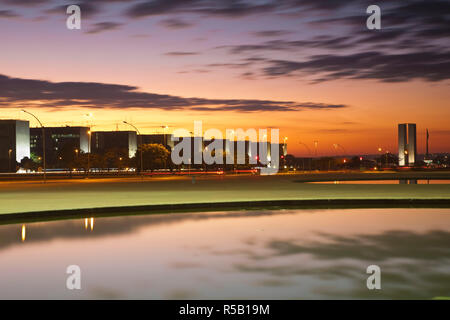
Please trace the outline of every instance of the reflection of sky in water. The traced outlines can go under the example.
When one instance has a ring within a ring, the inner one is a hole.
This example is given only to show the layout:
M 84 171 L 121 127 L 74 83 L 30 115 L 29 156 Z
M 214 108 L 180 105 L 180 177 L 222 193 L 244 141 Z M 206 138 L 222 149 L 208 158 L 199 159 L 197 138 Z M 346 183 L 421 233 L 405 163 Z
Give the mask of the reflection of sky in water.
M 450 296 L 450 209 L 337 209 L 333 210 L 299 210 L 186 213 L 71 220 L 25 224 L 25 241 L 21 240 L 24 232 L 22 224 L 0 226 L 0 298 L 223 298 L 265 298 L 278 299 L 301 298 L 428 298 L 439 296 Z M 65 269 L 70 264 L 80 265 L 82 272 L 82 291 L 70 291 L 65 288 L 66 277 Z M 369 291 L 366 287 L 366 267 L 372 264 L 380 265 L 382 273 L 382 291 Z

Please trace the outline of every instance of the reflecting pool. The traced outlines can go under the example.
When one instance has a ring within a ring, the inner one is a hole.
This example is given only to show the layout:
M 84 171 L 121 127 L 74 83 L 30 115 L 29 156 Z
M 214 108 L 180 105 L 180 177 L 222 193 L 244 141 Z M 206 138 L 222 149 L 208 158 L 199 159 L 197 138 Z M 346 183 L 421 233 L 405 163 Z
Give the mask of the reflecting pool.
M 425 299 L 450 296 L 450 209 L 410 209 L 343 209 L 252 211 L 159 214 L 83 219 L 0 225 L 0 298 L 79 299 L 249 299 L 349 299 L 414 298 Z M 368 290 L 365 283 L 370 275 L 365 272 L 369 265 L 378 265 L 381 269 L 381 290 Z M 78 265 L 81 269 L 81 290 L 68 290 L 66 268 L 70 265 Z

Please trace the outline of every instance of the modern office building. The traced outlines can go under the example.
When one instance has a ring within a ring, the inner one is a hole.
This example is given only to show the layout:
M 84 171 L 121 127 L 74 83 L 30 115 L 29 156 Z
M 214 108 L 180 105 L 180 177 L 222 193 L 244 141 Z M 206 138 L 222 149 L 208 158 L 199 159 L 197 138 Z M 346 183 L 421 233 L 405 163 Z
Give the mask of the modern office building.
M 195 158 L 196 154 L 199 157 L 203 151 L 209 150 L 211 152 L 214 148 L 217 156 L 217 153 L 224 155 L 224 156 L 234 154 L 234 161 L 244 161 L 245 163 L 256 164 L 261 163 L 265 164 L 274 163 L 274 159 L 272 159 L 272 150 L 270 142 L 267 142 L 265 148 L 260 143 L 247 140 L 242 140 L 214 139 L 205 139 L 201 137 L 191 138 L 190 145 L 191 143 L 191 151 L 192 163 L 196 163 Z M 281 144 L 278 143 L 273 146 L 278 149 L 278 157 L 281 161 L 287 154 L 287 143 Z M 179 142 L 175 142 L 175 145 L 183 141 L 184 138 L 180 138 Z M 267 159 L 261 159 L 264 155 Z M 238 159 L 238 153 L 240 156 Z
M 398 127 L 398 152 L 399 166 L 404 166 L 406 165 L 407 135 L 407 125 L 405 124 L 399 124 Z
M 0 120 L 0 172 L 16 172 L 16 163 L 20 163 L 21 160 L 26 157 L 30 158 L 30 136 L 29 123 L 28 121 L 14 120 Z
M 91 150 L 93 153 L 97 153 L 101 154 L 114 149 L 124 149 L 128 150 L 129 156 L 131 158 L 135 156 L 137 151 L 137 135 L 135 131 L 98 131 L 92 132 L 91 139 Z
M 398 150 L 399 166 L 414 166 L 417 158 L 417 139 L 416 124 L 408 124 L 398 124 Z
M 64 152 L 71 152 L 69 151 L 84 153 L 89 152 L 89 127 L 71 127 L 67 126 L 65 127 L 45 127 L 45 132 L 46 162 L 49 167 L 54 166 L 58 164 L 58 160 Z M 43 132 L 42 128 L 30 128 L 30 141 L 31 153 L 38 157 L 43 157 L 43 141 L 42 136 Z

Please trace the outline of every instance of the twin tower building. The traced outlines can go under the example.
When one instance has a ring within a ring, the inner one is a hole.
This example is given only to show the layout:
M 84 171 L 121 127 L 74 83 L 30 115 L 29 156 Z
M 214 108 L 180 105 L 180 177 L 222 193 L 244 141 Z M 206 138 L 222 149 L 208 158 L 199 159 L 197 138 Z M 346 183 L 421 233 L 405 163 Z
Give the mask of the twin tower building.
M 417 158 L 417 143 L 416 124 L 398 124 L 398 150 L 399 166 L 414 166 Z

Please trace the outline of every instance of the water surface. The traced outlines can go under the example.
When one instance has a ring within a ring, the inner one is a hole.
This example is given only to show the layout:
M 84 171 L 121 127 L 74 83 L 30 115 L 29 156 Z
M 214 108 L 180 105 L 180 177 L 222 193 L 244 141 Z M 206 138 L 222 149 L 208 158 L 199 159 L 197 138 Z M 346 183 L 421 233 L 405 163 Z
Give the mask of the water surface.
M 450 295 L 450 209 L 335 209 L 331 210 L 296 210 L 158 214 L 105 218 L 81 219 L 0 226 L 0 298 L 79 299 L 127 298 L 166 299 L 291 299 L 416 298 L 425 299 Z M 366 267 L 373 264 L 380 266 L 382 273 L 382 290 L 371 291 L 366 288 Z M 80 266 L 82 273 L 82 290 L 66 290 L 66 267 L 74 264 Z

